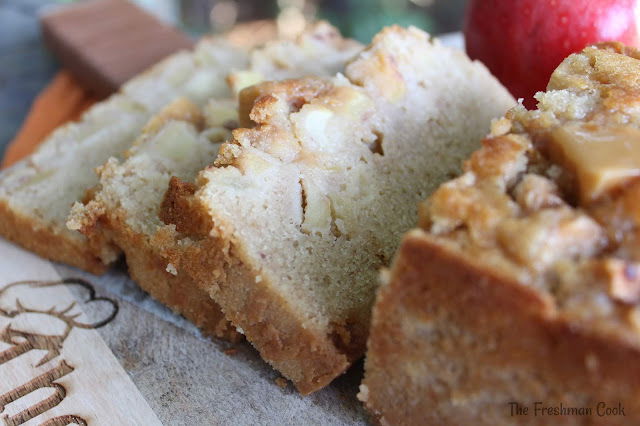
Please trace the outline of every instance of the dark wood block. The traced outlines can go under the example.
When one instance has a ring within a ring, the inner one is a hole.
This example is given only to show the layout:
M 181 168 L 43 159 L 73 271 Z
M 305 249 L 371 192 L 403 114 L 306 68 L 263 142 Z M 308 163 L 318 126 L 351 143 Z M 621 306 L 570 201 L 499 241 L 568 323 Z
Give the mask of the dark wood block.
M 163 23 L 148 13 L 126 0 L 94 0 L 63 7 L 43 16 L 41 22 L 44 40 L 65 67 L 71 71 L 80 83 L 100 97 L 105 97 L 116 91 L 125 82 L 167 56 L 179 50 L 191 48 L 194 42 L 180 31 Z

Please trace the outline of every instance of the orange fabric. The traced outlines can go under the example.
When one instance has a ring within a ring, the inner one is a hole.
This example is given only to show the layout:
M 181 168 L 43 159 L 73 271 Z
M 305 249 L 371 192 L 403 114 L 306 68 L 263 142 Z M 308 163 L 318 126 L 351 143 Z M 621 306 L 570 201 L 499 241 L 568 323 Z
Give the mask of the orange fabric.
M 28 114 L 16 136 L 7 147 L 2 163 L 2 167 L 7 167 L 33 152 L 40 143 L 56 128 L 68 122 L 76 120 L 91 106 L 98 100 L 78 84 L 68 71 L 63 70 L 58 73 L 47 87 L 36 98 Z

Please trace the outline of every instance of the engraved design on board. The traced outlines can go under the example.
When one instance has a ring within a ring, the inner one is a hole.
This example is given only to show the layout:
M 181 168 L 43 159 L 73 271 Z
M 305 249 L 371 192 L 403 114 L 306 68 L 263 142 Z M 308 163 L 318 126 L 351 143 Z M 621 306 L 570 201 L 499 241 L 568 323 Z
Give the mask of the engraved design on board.
M 47 354 L 34 366 L 37 368 L 60 356 L 64 343 L 73 329 L 93 329 L 103 327 L 114 319 L 118 312 L 118 304 L 114 299 L 96 296 L 94 287 L 87 281 L 75 277 L 57 281 L 23 281 L 12 283 L 0 288 L 0 317 L 10 321 L 7 326 L 0 330 L 0 342 L 11 346 L 0 353 L 0 366 L 32 350 L 44 350 Z M 6 406 L 40 389 L 47 388 L 53 391 L 50 396 L 11 416 L 5 414 L 0 417 L 0 421 L 6 425 L 20 425 L 56 406 L 66 397 L 67 391 L 63 386 L 55 381 L 75 370 L 66 360 L 61 360 L 55 367 L 0 396 L 0 414 L 5 411 Z M 84 305 L 99 304 L 102 308 L 98 313 L 100 320 L 92 322 L 78 319 L 85 313 L 77 309 L 78 301 L 72 301 L 66 306 L 48 306 L 44 308 L 36 305 L 47 305 L 45 290 L 52 290 L 57 286 L 76 287 L 82 294 L 80 302 Z M 53 322 L 62 326 L 59 333 L 48 333 L 42 330 L 28 330 L 15 325 L 22 317 L 35 315 L 41 317 L 36 323 L 46 328 Z M 50 419 L 41 424 L 45 426 L 52 426 L 73 424 L 86 425 L 86 420 L 76 415 L 67 415 Z M 29 300 L 25 302 L 23 297 L 11 297 L 12 290 L 17 290 L 23 293 L 33 291 Z

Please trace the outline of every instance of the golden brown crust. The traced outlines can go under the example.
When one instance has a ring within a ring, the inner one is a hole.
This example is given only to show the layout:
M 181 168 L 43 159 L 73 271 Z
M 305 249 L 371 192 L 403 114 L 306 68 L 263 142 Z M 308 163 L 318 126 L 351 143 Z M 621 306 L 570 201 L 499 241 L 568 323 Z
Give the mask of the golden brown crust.
M 105 273 L 106 267 L 97 256 L 91 255 L 90 243 L 82 238 L 72 239 L 67 236 L 56 233 L 51 229 L 38 226 L 40 222 L 19 214 L 16 210 L 9 208 L 5 202 L 0 200 L 0 235 L 15 243 L 44 257 L 51 260 L 66 263 L 95 274 Z
M 210 220 L 208 220 L 208 216 L 186 216 L 184 212 L 193 210 L 191 206 L 196 187 L 193 183 L 185 182 L 174 176 L 170 180 L 170 181 L 159 211 L 159 216 L 162 221 L 167 224 L 174 224 L 177 231 L 186 235 L 195 236 L 208 234 L 211 228 Z
M 269 93 L 266 89 L 268 83 L 263 83 L 259 84 L 253 85 L 242 90 L 238 95 L 238 106 L 239 128 L 250 128 L 256 125 L 251 119 L 250 115 L 257 98 Z
M 517 107 L 508 114 L 513 120 L 504 119 L 494 125 L 494 131 L 465 164 L 465 174 L 441 186 L 421 207 L 421 227 L 458 243 L 470 257 L 479 256 L 501 269 L 516 267 L 527 277 L 520 277 L 523 285 L 537 283 L 540 290 L 553 295 L 561 309 L 590 323 L 593 328 L 610 327 L 637 337 L 637 326 L 629 317 L 629 311 L 640 308 L 633 306 L 633 293 L 620 295 L 621 287 L 637 286 L 640 281 L 633 273 L 628 279 L 613 271 L 618 269 L 636 271 L 640 252 L 638 203 L 639 185 L 632 151 L 626 151 L 620 146 L 631 147 L 639 125 L 633 103 L 627 104 L 628 99 L 638 99 L 640 61 L 632 58 L 638 54 L 616 44 L 585 48 L 584 52 L 569 56 L 554 72 L 547 92 L 538 94 L 539 109 L 531 112 Z M 609 147 L 606 155 L 593 151 L 605 139 Z M 598 273 L 602 261 L 608 262 L 607 274 Z M 565 150 L 575 153 L 570 158 L 561 153 Z
M 594 45 L 597 49 L 613 51 L 613 52 L 625 55 L 631 57 L 635 59 L 640 59 L 640 51 L 636 48 L 629 46 L 619 42 L 613 41 L 605 42 L 598 43 Z
M 414 230 L 405 239 L 394 264 L 389 284 L 381 288 L 374 311 L 365 378 L 360 396 L 383 424 L 525 424 L 546 424 L 557 421 L 567 424 L 637 424 L 640 417 L 640 347 L 613 334 L 595 333 L 570 322 L 557 311 L 552 301 L 538 292 L 452 248 L 446 241 Z M 537 400 L 546 406 L 592 407 L 592 416 L 534 416 L 534 405 Z M 620 401 L 627 416 L 597 416 L 597 405 L 600 401 L 616 408 Z M 529 416 L 511 417 L 509 401 L 529 406 Z
M 293 382 L 297 389 L 303 394 L 309 394 L 327 385 L 337 376 L 344 372 L 354 360 L 341 353 L 323 332 L 304 328 L 300 323 L 298 314 L 292 310 L 287 300 L 275 297 L 265 280 L 265 286 L 256 286 L 257 274 L 237 257 L 232 246 L 229 251 L 230 255 L 225 258 L 224 273 L 227 277 L 212 293 L 222 306 L 234 308 L 226 311 L 227 318 L 242 329 L 247 338 L 259 351 L 262 357 Z M 195 275 L 210 272 L 208 268 L 197 271 L 191 270 Z
M 192 322 L 206 334 L 233 342 L 241 341 L 242 337 L 225 318 L 219 306 L 183 272 L 177 272 L 158 251 L 158 247 L 175 242 L 175 236 L 171 231 L 160 232 L 154 236 L 154 241 L 150 242 L 145 235 L 134 232 L 113 212 L 108 219 L 103 218 L 102 228 L 124 252 L 131 277 L 144 290 L 149 293 L 152 297 Z
M 134 232 L 126 223 L 124 219 L 125 215 L 118 209 L 112 209 L 107 212 L 97 207 L 94 211 L 89 211 L 80 230 L 97 248 L 107 243 L 120 247 L 124 252 L 131 278 L 153 298 L 167 306 L 176 313 L 182 315 L 202 330 L 204 334 L 235 342 L 242 340 L 242 337 L 225 318 L 219 306 L 209 297 L 207 293 L 197 286 L 187 274 L 178 272 L 175 266 L 170 263 L 171 248 L 176 245 L 176 234 L 170 227 L 160 229 L 152 238 L 140 233 Z M 88 208 L 95 207 L 95 204 L 88 204 Z
M 287 300 L 271 290 L 269 281 L 243 260 L 242 252 L 231 241 L 224 238 L 203 235 L 201 240 L 169 255 L 170 259 L 178 265 L 178 269 L 187 273 L 219 303 L 229 321 L 240 328 L 264 359 L 291 381 L 302 394 L 309 394 L 327 385 L 350 366 L 352 362 L 361 356 L 367 330 L 351 330 L 348 324 L 343 325 L 344 333 L 349 335 L 348 344 L 339 344 L 340 336 L 327 335 L 325 331 L 306 328 L 300 323 L 300 317 Z M 173 211 L 173 217 L 189 218 L 207 214 L 197 211 L 197 205 L 189 200 L 175 202 L 174 206 L 189 206 L 186 211 Z M 166 200 L 190 196 L 183 192 L 166 195 Z M 180 191 L 179 187 L 174 186 L 168 191 Z
M 310 99 L 317 97 L 323 92 L 329 90 L 332 86 L 328 81 L 314 77 L 295 79 L 272 82 L 268 81 L 257 84 L 243 89 L 239 94 L 239 120 L 240 128 L 251 128 L 258 124 L 265 124 L 269 122 L 269 104 L 276 101 L 276 97 L 286 98 L 292 111 L 296 111 Z

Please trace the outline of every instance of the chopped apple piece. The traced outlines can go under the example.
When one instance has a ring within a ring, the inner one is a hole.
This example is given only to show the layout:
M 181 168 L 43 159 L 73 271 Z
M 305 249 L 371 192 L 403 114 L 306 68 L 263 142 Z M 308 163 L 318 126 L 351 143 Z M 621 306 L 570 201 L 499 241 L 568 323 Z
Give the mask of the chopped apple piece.
M 574 174 L 578 186 L 581 203 L 587 203 L 599 197 L 609 190 L 623 183 L 630 178 L 640 175 L 640 130 L 629 126 L 610 127 L 606 128 L 590 125 L 567 125 L 553 131 L 549 148 L 551 159 L 567 169 Z

